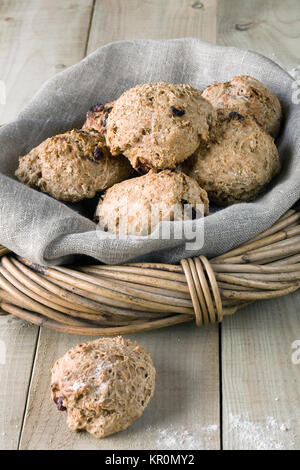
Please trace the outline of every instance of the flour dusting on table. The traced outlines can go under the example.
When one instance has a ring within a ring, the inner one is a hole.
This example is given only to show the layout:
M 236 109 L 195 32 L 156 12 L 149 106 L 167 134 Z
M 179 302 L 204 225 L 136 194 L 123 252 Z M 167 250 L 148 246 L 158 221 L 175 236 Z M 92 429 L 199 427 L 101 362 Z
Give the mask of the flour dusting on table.
M 271 416 L 265 418 L 265 420 L 259 423 L 250 422 L 248 415 L 244 418 L 240 415 L 234 415 L 230 413 L 229 416 L 229 432 L 237 434 L 231 440 L 235 442 L 239 442 L 243 449 L 268 450 L 274 450 L 293 449 L 295 445 L 295 435 L 290 430 L 290 423 L 280 423 L 278 420 Z
M 193 426 L 193 429 L 189 429 L 183 426 L 176 426 L 172 425 L 159 429 L 155 429 L 151 426 L 147 429 L 152 435 L 156 435 L 156 447 L 160 449 L 171 450 L 181 449 L 186 450 L 207 449 L 214 448 L 213 441 L 214 435 L 219 429 L 218 424 L 211 424 L 207 426 Z

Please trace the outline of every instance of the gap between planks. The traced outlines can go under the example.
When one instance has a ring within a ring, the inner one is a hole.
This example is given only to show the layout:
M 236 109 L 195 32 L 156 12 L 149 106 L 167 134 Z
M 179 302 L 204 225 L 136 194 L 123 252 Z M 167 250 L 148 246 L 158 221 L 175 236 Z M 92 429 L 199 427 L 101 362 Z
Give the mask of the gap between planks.
M 85 50 L 87 52 L 91 52 L 99 46 L 99 41 L 95 32 L 97 30 L 96 26 L 97 22 L 102 15 L 108 14 L 107 5 L 97 0 L 92 3 L 93 4 L 88 31 Z M 202 15 L 201 24 L 201 28 L 204 28 L 205 31 L 201 38 L 215 42 L 215 38 L 216 32 L 215 28 L 216 20 L 216 2 L 213 0 L 206 4 L 207 8 L 204 12 L 192 11 L 193 15 Z M 187 31 L 186 27 L 179 23 L 178 26 L 172 29 L 172 37 L 188 36 L 193 35 L 190 31 Z M 34 373 L 36 365 L 39 359 L 39 351 L 42 335 L 40 330 L 34 362 L 34 366 L 32 368 L 32 373 L 30 381 L 29 394 L 29 398 L 31 391 L 32 383 L 34 380 Z M 221 407 L 222 403 L 219 394 L 220 386 L 219 382 L 219 390 L 214 392 L 215 402 L 211 397 L 212 403 L 211 402 L 212 408 L 215 408 L 217 402 L 219 406 L 218 429 L 221 424 L 220 418 L 221 414 Z M 26 444 L 27 438 L 23 434 L 27 410 L 29 405 L 29 400 L 26 404 L 26 410 L 24 415 L 24 419 L 20 436 L 20 447 L 27 448 Z M 220 368 L 221 360 L 221 350 L 217 351 L 216 350 L 218 366 L 216 361 L 211 361 L 210 367 L 214 365 L 218 375 L 218 381 L 220 380 L 222 376 L 218 367 Z M 211 443 L 207 443 L 207 446 L 212 445 L 216 448 L 221 447 L 222 438 L 219 433 L 218 436 L 214 435 Z M 188 10 L 188 18 L 187 22 L 191 25 L 196 34 L 197 31 L 196 24 L 190 10 Z M 157 38 L 167 37 L 161 31 L 151 30 L 151 32 L 146 35 L 159 39 Z M 186 7 L 190 7 L 190 2 L 187 0 L 182 1 L 176 0 L 176 4 L 179 11 L 183 4 Z M 221 327 L 215 326 L 210 328 L 216 328 L 217 332 L 216 347 L 221 346 L 220 333 Z M 115 39 L 127 39 L 127 37 L 121 37 L 116 38 L 112 37 L 105 37 L 102 43 L 107 43 Z M 174 9 L 174 1 L 168 0 L 168 4 L 166 8 L 172 8 L 172 14 Z M 160 1 L 154 0 L 156 8 L 163 8 Z M 177 331 L 172 328 L 167 334 L 172 335 Z M 144 30 L 137 33 L 139 38 L 145 34 Z M 131 19 L 127 16 L 128 28 L 131 23 Z M 135 35 L 134 29 L 130 28 L 130 34 Z M 205 331 L 201 332 L 199 331 L 201 337 L 206 335 Z M 209 336 L 213 337 L 215 334 L 212 330 Z M 205 381 L 208 370 L 202 379 Z M 122 21 L 122 14 L 120 19 L 116 18 L 116 21 Z M 155 334 L 159 336 L 161 332 L 155 332 Z M 206 412 L 206 408 L 202 409 L 202 413 Z M 147 343 L 147 336 L 143 342 Z M 176 28 L 178 29 L 178 33 L 176 35 Z M 150 336 L 148 341 L 152 342 Z M 83 443 L 85 439 L 84 438 L 81 445 L 85 445 Z M 198 397 L 202 401 L 203 397 Z M 68 339 L 65 344 L 70 342 Z M 192 330 L 189 334 L 193 334 Z M 45 335 L 49 334 L 45 331 Z M 66 426 L 64 422 L 62 426 Z M 74 437 L 75 443 L 77 439 Z M 145 6 L 146 10 L 149 7 Z M 210 27 L 214 24 L 213 28 Z M 124 35 L 126 36 L 126 30 Z M 93 32 L 92 36 L 92 40 L 90 40 Z M 108 34 L 112 34 L 110 31 Z M 219 442 L 217 445 L 217 439 Z M 196 336 L 198 336 L 197 332 Z M 134 335 L 133 339 L 135 339 Z
M 20 446 L 24 429 L 29 402 L 29 396 L 32 383 L 34 370 L 37 359 L 37 354 L 41 336 L 41 327 L 38 327 L 38 330 L 34 347 L 32 363 L 29 377 L 27 390 L 26 397 L 24 405 L 24 409 L 18 440 L 18 444 L 17 448 L 20 449 Z M 84 51 L 82 58 L 86 57 L 87 53 L 90 36 L 92 24 L 94 15 L 96 0 L 93 0 L 91 8 L 90 16 L 88 25 Z

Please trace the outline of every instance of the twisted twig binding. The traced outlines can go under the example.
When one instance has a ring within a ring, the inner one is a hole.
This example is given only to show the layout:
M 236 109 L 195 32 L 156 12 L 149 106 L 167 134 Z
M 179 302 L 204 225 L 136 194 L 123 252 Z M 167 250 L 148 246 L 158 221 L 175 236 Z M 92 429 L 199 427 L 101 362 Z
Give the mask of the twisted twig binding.
M 184 259 L 181 261 L 181 265 L 185 274 L 191 297 L 195 314 L 197 326 L 210 323 L 221 322 L 223 317 L 223 309 L 221 297 L 219 289 L 214 272 L 208 260 L 203 255 L 198 258 L 190 259 Z

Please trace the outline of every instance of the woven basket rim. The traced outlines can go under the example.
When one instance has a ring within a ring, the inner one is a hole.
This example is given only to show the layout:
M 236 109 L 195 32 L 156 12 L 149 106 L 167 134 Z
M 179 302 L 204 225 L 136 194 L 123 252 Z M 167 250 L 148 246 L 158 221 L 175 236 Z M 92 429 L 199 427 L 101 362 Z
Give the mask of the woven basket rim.
M 133 333 L 161 328 L 181 323 L 195 321 L 197 326 L 219 322 L 227 315 L 231 315 L 241 308 L 256 300 L 276 298 L 286 295 L 297 290 L 300 286 L 300 213 L 297 208 L 290 210 L 271 227 L 241 246 L 210 260 L 203 256 L 181 260 L 180 266 L 158 263 L 131 263 L 119 266 L 98 265 L 65 267 L 61 266 L 53 267 L 41 266 L 19 257 L 0 245 L 0 305 L 3 312 L 14 315 L 36 325 L 43 326 L 60 332 L 95 336 Z

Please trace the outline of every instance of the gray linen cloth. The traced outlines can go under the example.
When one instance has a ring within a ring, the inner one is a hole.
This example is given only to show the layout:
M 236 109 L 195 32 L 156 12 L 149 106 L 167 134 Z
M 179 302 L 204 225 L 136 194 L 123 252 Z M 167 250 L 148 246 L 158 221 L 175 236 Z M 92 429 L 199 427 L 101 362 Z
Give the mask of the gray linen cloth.
M 237 246 L 270 226 L 300 198 L 300 93 L 293 78 L 278 65 L 257 53 L 232 47 L 221 47 L 193 38 L 170 40 L 141 40 L 116 42 L 102 47 L 77 64 L 57 75 L 46 83 L 14 121 L 0 128 L 0 243 L 20 255 L 42 264 L 59 264 L 73 260 L 72 255 L 87 255 L 105 263 L 121 263 L 134 260 L 176 263 L 182 258 L 202 254 L 211 257 Z M 239 74 L 249 74 L 262 81 L 280 98 L 284 112 L 284 122 L 278 144 L 283 166 L 281 174 L 270 186 L 268 192 L 252 203 L 242 203 L 214 212 L 206 218 L 191 222 L 164 222 L 151 236 L 117 239 L 100 230 L 94 222 L 86 216 L 88 210 L 84 204 L 64 204 L 44 194 L 23 185 L 15 180 L 14 175 L 19 157 L 48 137 L 82 125 L 87 109 L 95 103 L 114 100 L 125 90 L 139 83 L 163 81 L 189 84 L 202 90 L 214 81 L 226 81 Z M 198 234 L 204 233 L 203 246 L 199 245 L 187 250 L 185 228 L 192 228 Z M 171 229 L 171 238 L 167 239 L 157 236 L 164 226 Z M 183 236 L 179 239 L 172 235 L 179 228 L 183 228 Z

